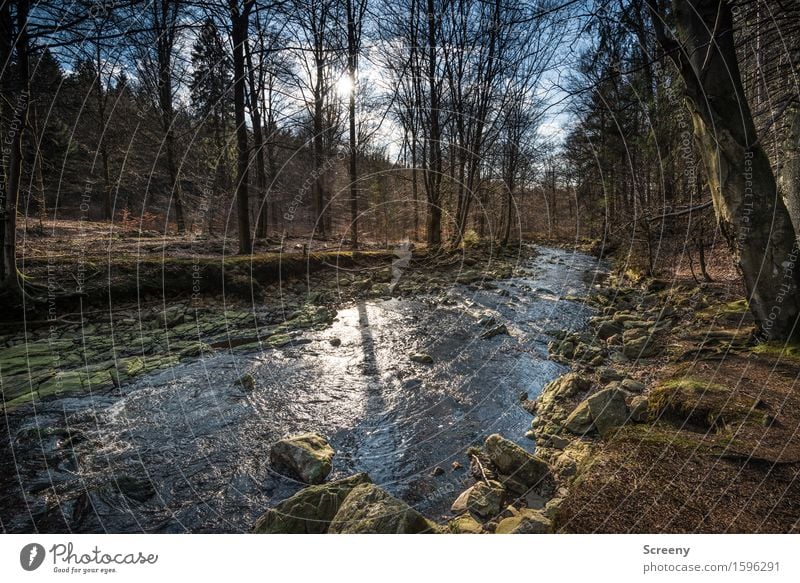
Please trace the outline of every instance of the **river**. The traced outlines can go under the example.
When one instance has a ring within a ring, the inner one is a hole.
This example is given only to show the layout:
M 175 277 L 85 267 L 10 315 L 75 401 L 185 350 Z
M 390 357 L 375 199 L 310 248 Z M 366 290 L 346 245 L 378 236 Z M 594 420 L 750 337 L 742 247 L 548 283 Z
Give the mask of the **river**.
M 439 519 L 466 484 L 466 470 L 452 470 L 453 460 L 467 466 L 465 450 L 496 431 L 532 450 L 533 443 L 523 438 L 532 418 L 519 404 L 522 392 L 533 398 L 566 367 L 547 359 L 548 329 L 580 329 L 593 312 L 589 307 L 563 297 L 584 295 L 605 271 L 597 259 L 576 252 L 538 247 L 534 258 L 521 261 L 515 277 L 485 286 L 453 285 L 444 296 L 361 302 L 340 310 L 330 328 L 307 332 L 291 346 L 259 352 L 237 350 L 217 352 L 138 379 L 116 394 L 52 399 L 6 413 L 0 474 L 0 525 L 5 532 L 248 532 L 261 512 L 300 489 L 301 485 L 272 471 L 268 461 L 270 444 L 286 434 L 313 430 L 327 436 L 337 452 L 332 479 L 363 470 L 377 483 L 433 519 Z M 507 326 L 509 333 L 483 339 L 482 313 Z M 430 354 L 434 364 L 417 364 L 408 357 L 417 351 Z M 256 385 L 250 390 L 235 381 L 249 373 Z M 445 472 L 434 477 L 436 466 Z

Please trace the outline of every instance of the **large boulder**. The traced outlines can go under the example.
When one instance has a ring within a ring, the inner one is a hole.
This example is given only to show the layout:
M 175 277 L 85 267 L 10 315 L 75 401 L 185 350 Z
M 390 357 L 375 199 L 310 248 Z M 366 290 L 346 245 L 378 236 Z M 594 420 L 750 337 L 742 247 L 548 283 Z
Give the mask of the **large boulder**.
M 328 532 L 340 534 L 356 533 L 383 534 L 407 534 L 433 532 L 436 527 L 423 516 L 404 502 L 395 498 L 374 484 L 363 484 L 352 489 L 344 501 L 330 524 Z
M 484 449 L 491 463 L 497 470 L 502 481 L 511 489 L 520 493 L 524 493 L 535 486 L 541 484 L 549 474 L 549 468 L 547 463 L 529 453 L 513 442 L 497 434 L 493 434 L 486 439 Z
M 541 511 L 525 509 L 520 511 L 517 515 L 506 518 L 499 522 L 495 531 L 496 534 L 546 534 L 552 532 L 552 524 L 550 520 L 543 515 Z
M 372 483 L 370 479 L 364 472 L 325 484 L 306 487 L 267 511 L 257 521 L 253 532 L 268 534 L 319 534 L 326 533 L 331 522 L 345 499 L 356 486 Z
M 335 452 L 324 437 L 315 433 L 307 433 L 284 438 L 274 444 L 270 452 L 270 460 L 274 467 L 279 471 L 288 473 L 303 482 L 309 484 L 319 484 L 323 482 L 330 472 L 332 468 L 331 462 Z
M 625 391 L 617 388 L 608 388 L 598 392 L 587 399 L 588 408 L 595 426 L 601 435 L 605 436 L 609 434 L 618 427 L 623 426 L 628 419 L 629 412 L 625 399 L 626 395 Z

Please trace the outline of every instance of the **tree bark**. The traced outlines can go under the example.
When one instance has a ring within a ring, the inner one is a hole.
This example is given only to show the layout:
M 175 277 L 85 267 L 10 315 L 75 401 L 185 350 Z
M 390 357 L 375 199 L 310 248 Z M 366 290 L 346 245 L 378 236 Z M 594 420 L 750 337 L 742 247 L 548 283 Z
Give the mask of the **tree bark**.
M 673 0 L 673 7 L 679 40 L 669 37 L 664 30 L 662 15 L 655 0 L 648 0 L 659 42 L 675 63 L 687 87 L 686 102 L 692 117 L 694 133 L 706 170 L 717 220 L 730 247 L 742 277 L 749 304 L 762 338 L 781 340 L 798 337 L 797 320 L 800 310 L 800 266 L 794 230 L 787 209 L 778 193 L 775 177 L 765 152 L 757 137 L 751 112 L 744 93 L 735 50 L 731 7 L 726 0 Z
M 249 170 L 249 159 L 247 130 L 245 118 L 245 69 L 244 46 L 247 35 L 249 12 L 252 6 L 253 0 L 245 0 L 241 12 L 237 0 L 229 0 L 232 24 L 233 62 L 234 68 L 234 113 L 236 129 L 237 147 L 237 185 L 236 189 L 239 254 L 252 254 L 252 243 L 250 230 L 248 193 Z
M 427 79 L 430 93 L 429 97 L 430 103 L 430 134 L 429 141 L 430 157 L 426 174 L 426 188 L 429 206 L 427 224 L 427 245 L 432 248 L 437 248 L 441 246 L 441 219 L 442 215 L 441 200 L 441 189 L 442 167 L 439 97 L 437 83 L 437 43 L 436 30 L 437 26 L 434 0 L 427 0 L 428 50 L 428 64 Z
M 185 223 L 181 182 L 176 160 L 175 149 L 174 110 L 172 86 L 172 55 L 177 24 L 176 6 L 172 0 L 163 0 L 159 3 L 153 2 L 152 8 L 155 13 L 155 21 L 160 29 L 156 42 L 157 48 L 158 70 L 158 96 L 162 127 L 164 133 L 168 172 L 172 185 L 172 198 L 174 202 L 176 222 L 179 233 L 185 233 Z
M 793 225 L 796 237 L 800 232 L 800 103 L 795 102 L 787 111 L 787 115 L 789 130 L 784 144 L 783 151 L 784 160 L 778 176 L 779 191 L 785 203 Z
M 359 48 L 358 44 L 358 32 L 356 28 L 356 8 L 353 0 L 347 0 L 346 5 L 347 14 L 348 62 L 348 72 L 350 84 L 348 111 L 349 115 L 349 166 L 351 221 L 351 245 L 354 250 L 358 248 L 358 222 L 359 208 L 358 193 L 357 146 L 356 121 L 356 79 L 357 61 Z
M 257 84 L 249 42 L 245 41 L 244 47 L 248 73 L 250 96 L 250 113 L 255 153 L 256 177 L 256 182 L 258 190 L 258 211 L 256 217 L 256 239 L 266 239 L 268 232 L 268 217 L 267 182 L 265 170 L 264 143 L 261 111 L 258 96 L 259 88 Z
M 16 49 L 18 70 L 14 84 L 16 101 L 12 106 L 12 120 L 6 140 L 10 138 L 7 182 L 6 186 L 3 223 L 4 227 L 2 267 L 2 288 L 15 294 L 19 283 L 16 262 L 16 237 L 17 209 L 19 201 L 22 173 L 23 145 L 23 136 L 26 128 L 30 102 L 29 39 L 27 29 L 27 24 L 29 9 L 29 0 L 20 0 L 17 4 L 17 21 L 15 27 L 10 21 L 10 12 L 6 14 L 7 6 L 3 7 L 4 28 L 8 27 L 14 29 L 13 35 L 6 40 L 9 53 Z

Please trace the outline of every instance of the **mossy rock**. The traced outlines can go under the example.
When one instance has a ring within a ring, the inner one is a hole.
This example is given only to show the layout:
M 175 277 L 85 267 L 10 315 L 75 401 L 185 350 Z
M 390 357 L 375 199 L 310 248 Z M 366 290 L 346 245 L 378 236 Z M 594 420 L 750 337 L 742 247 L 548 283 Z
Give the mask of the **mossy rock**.
M 698 428 L 705 431 L 712 429 L 718 430 L 731 423 L 748 423 L 764 425 L 766 421 L 766 413 L 762 410 L 763 404 L 756 398 L 705 380 L 689 377 L 684 377 L 666 381 L 649 393 L 650 418 L 660 419 L 680 425 L 687 425 L 691 428 Z
M 495 531 L 496 534 L 547 534 L 552 532 L 552 522 L 537 510 L 524 509 L 516 515 L 504 519 L 499 522 Z
M 356 486 L 372 483 L 366 473 L 359 474 L 325 484 L 306 487 L 269 510 L 258 519 L 254 529 L 254 533 L 271 534 L 321 534 L 327 532 L 329 526 L 345 499 Z
M 324 437 L 316 433 L 305 433 L 286 437 L 273 444 L 270 450 L 270 460 L 274 467 L 280 471 L 286 472 L 307 484 L 317 484 L 322 483 L 332 469 L 332 460 L 336 452 Z
M 454 534 L 480 534 L 482 531 L 482 524 L 479 522 L 469 514 L 463 514 L 449 521 L 446 526 L 447 532 Z
M 329 533 L 346 534 L 411 534 L 436 532 L 437 527 L 418 512 L 403 502 L 373 484 L 363 484 L 354 488 L 345 499 L 329 527 Z

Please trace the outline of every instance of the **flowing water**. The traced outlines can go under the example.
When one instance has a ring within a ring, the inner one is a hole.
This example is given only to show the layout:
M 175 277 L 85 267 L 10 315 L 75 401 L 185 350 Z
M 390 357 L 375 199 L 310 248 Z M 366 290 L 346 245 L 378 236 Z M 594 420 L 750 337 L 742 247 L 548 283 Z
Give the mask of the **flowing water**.
M 248 532 L 261 512 L 298 490 L 301 485 L 272 471 L 268 461 L 270 444 L 288 433 L 315 431 L 327 436 L 337 452 L 332 479 L 363 470 L 378 484 L 436 520 L 466 485 L 466 470 L 451 470 L 453 460 L 468 466 L 464 451 L 497 431 L 531 450 L 534 445 L 523 437 L 532 417 L 519 405 L 522 392 L 532 398 L 565 368 L 547 359 L 548 330 L 581 328 L 592 311 L 583 304 L 561 298 L 586 293 L 603 271 L 597 260 L 584 254 L 538 247 L 536 257 L 521 264 L 518 276 L 486 286 L 453 286 L 445 297 L 362 302 L 339 311 L 333 325 L 321 331 L 308 331 L 293 346 L 259 352 L 223 351 L 141 378 L 113 395 L 60 398 L 10 412 L 5 420 L 0 478 L 0 525 L 6 532 Z M 483 312 L 506 324 L 509 333 L 483 339 Z M 410 353 L 430 353 L 434 362 L 428 365 L 411 362 Z M 235 382 L 248 372 L 256 385 L 251 391 Z M 434 477 L 437 465 L 446 471 Z

